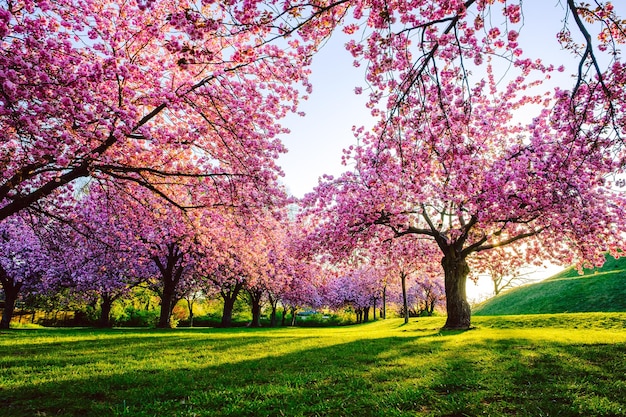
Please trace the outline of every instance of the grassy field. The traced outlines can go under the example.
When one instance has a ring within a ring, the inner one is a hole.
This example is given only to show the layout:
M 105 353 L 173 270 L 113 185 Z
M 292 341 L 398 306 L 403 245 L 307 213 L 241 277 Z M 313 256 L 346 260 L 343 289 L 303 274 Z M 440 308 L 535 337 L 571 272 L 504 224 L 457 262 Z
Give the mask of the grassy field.
M 477 317 L 474 321 L 475 329 L 463 332 L 440 332 L 444 318 L 415 318 L 407 325 L 395 319 L 354 326 L 317 329 L 288 328 L 274 329 L 175 329 L 171 330 L 121 329 L 106 330 L 66 329 L 11 330 L 0 333 L 0 416 L 323 416 L 626 416 L 626 313 Z
M 477 315 L 509 315 L 575 312 L 626 312 L 626 258 L 615 259 L 609 256 L 605 264 L 600 269 L 584 270 L 582 276 L 575 268 L 571 267 L 552 277 L 540 282 L 512 289 L 486 301 L 475 307 L 473 313 Z

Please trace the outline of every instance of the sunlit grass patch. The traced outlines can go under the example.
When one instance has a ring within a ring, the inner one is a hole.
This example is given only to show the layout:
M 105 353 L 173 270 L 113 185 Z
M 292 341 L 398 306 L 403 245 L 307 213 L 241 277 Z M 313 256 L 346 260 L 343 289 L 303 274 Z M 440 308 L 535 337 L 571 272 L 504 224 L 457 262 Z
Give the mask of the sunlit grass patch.
M 83 416 L 451 416 L 626 415 L 626 313 L 537 316 L 483 317 L 474 319 L 475 329 L 467 331 L 441 331 L 443 318 L 419 318 L 404 326 L 401 320 L 390 320 L 355 326 L 315 329 L 249 329 L 99 330 L 69 329 L 13 330 L 0 335 L 0 404 L 0 415 L 17 417 L 38 415 Z

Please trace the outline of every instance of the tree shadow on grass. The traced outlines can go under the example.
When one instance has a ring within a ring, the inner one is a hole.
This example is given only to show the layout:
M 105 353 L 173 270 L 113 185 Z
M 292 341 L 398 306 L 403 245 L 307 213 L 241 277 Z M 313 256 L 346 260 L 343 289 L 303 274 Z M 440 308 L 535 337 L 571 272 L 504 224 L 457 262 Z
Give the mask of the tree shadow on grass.
M 516 339 L 458 341 L 457 332 L 362 339 L 335 343 L 325 338 L 264 336 L 262 331 L 253 336 L 213 340 L 208 332 L 205 337 L 171 336 L 150 336 L 138 341 L 131 336 L 98 344 L 98 354 L 110 361 L 125 364 L 125 349 L 114 355 L 105 351 L 121 346 L 130 351 L 140 351 L 127 367 L 117 367 L 109 374 L 90 374 L 75 369 L 89 364 L 64 355 L 61 348 L 54 366 L 68 369 L 63 380 L 41 381 L 0 391 L 0 416 L 35 416 L 363 416 L 458 416 L 621 415 L 618 410 L 626 410 L 626 359 L 626 348 L 621 345 L 574 345 Z M 90 341 L 72 346 L 75 352 L 83 351 L 93 362 Z M 249 355 L 228 361 L 228 354 L 238 355 L 243 351 Z M 294 344 L 292 349 L 275 349 L 277 344 Z M 221 359 L 213 363 L 208 360 L 212 354 Z M 32 367 L 47 366 L 35 360 Z M 614 382 L 621 377 L 621 385 Z

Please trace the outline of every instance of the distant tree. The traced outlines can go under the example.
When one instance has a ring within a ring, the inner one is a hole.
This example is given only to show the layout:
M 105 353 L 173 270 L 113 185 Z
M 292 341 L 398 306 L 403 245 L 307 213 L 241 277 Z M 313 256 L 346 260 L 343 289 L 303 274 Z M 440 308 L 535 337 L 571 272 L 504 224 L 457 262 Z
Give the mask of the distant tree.
M 15 310 L 16 303 L 20 294 L 26 292 L 37 291 L 43 280 L 48 262 L 45 248 L 33 229 L 33 224 L 20 216 L 14 215 L 0 222 L 0 282 L 4 296 L 4 305 L 2 317 L 0 324 L 0 329 L 8 329 Z
M 490 251 L 484 252 L 479 254 L 470 261 L 473 269 L 479 273 L 485 273 L 491 280 L 493 285 L 494 295 L 498 295 L 503 290 L 526 283 L 528 279 L 529 272 L 524 272 L 524 267 L 529 267 L 533 264 L 532 260 L 526 258 L 526 254 L 518 247 L 508 247 L 506 248 L 496 248 Z

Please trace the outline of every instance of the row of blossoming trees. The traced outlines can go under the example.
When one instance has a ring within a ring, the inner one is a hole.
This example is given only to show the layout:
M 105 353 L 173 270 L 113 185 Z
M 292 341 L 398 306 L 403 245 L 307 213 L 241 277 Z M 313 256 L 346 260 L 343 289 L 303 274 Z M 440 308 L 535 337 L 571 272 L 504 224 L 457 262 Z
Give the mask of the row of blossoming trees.
M 170 327 L 174 306 L 181 300 L 199 295 L 219 298 L 223 301 L 222 326 L 231 326 L 235 301 L 245 295 L 251 307 L 253 326 L 260 326 L 262 307 L 267 305 L 275 325 L 278 304 L 292 312 L 304 307 L 352 308 L 357 312 L 359 321 L 367 321 L 370 308 L 382 308 L 383 301 L 397 301 L 399 287 L 388 281 L 391 270 L 388 266 L 377 268 L 348 264 L 323 273 L 317 263 L 304 259 L 294 252 L 294 236 L 285 226 L 290 224 L 280 210 L 270 211 L 261 206 L 254 210 L 228 205 L 224 210 L 215 207 L 181 211 L 145 189 L 126 185 L 114 187 L 94 181 L 85 185 L 82 193 L 76 196 L 69 213 L 63 216 L 14 215 L 2 223 L 0 270 L 4 295 L 3 326 L 8 327 L 18 296 L 50 296 L 59 294 L 75 303 L 97 305 L 100 313 L 99 326 L 111 326 L 110 315 L 114 301 L 128 299 L 136 286 L 148 287 L 160 300 L 159 327 Z M 431 313 L 434 306 L 441 302 L 442 289 L 437 281 L 414 280 L 408 299 L 412 308 L 423 309 Z
M 424 282 L 444 276 L 449 329 L 470 327 L 470 311 L 464 290 L 471 267 L 483 271 L 506 256 L 500 248 L 513 247 L 526 262 L 601 263 L 605 250 L 617 255 L 624 246 L 624 198 L 610 189 L 607 177 L 624 166 L 626 72 L 619 48 L 626 42 L 625 23 L 609 2 L 584 3 L 572 0 L 561 3 L 562 26 L 553 44 L 571 53 L 572 63 L 558 68 L 540 59 L 533 45 L 524 45 L 525 8 L 521 1 L 487 0 L 411 1 L 293 0 L 212 1 L 160 0 L 132 1 L 4 0 L 0 12 L 0 125 L 2 129 L 0 207 L 3 252 L 0 273 L 8 315 L 18 293 L 32 282 L 52 290 L 58 285 L 99 294 L 103 311 L 137 281 L 152 280 L 163 304 L 160 325 L 167 326 L 174 302 L 199 282 L 211 282 L 225 300 L 225 309 L 242 289 L 248 292 L 257 320 L 260 294 L 278 295 L 313 304 L 320 290 L 335 306 L 350 303 L 365 314 L 365 302 L 348 290 L 353 284 L 384 293 L 386 282 L 405 283 L 409 275 Z M 347 46 L 357 65 L 365 64 L 366 89 L 375 125 L 371 130 L 356 128 L 357 145 L 345 151 L 346 174 L 325 180 L 301 202 L 303 209 L 296 224 L 289 221 L 276 158 L 282 153 L 280 118 L 297 110 L 298 101 L 309 91 L 308 69 L 316 51 L 336 29 L 353 37 Z M 326 277 L 325 291 L 312 277 Z

